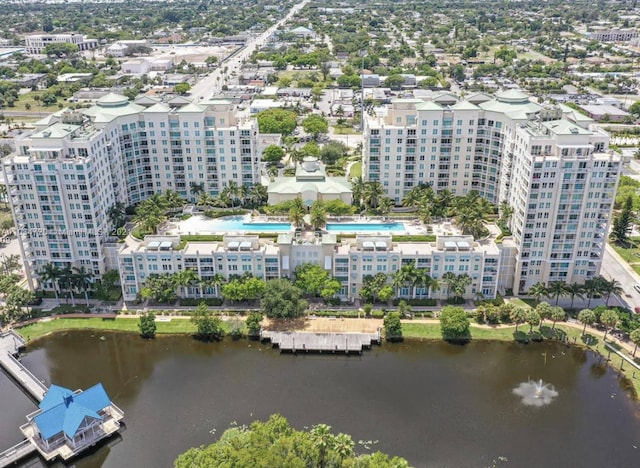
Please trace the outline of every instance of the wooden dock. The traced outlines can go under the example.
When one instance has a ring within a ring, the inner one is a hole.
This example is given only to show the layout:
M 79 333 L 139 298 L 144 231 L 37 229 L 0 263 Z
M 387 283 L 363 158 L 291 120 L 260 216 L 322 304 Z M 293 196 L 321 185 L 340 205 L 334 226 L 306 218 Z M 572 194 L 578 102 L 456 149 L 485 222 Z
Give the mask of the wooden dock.
M 376 333 L 323 333 L 301 332 L 266 331 L 262 330 L 260 335 L 262 340 L 269 341 L 283 352 L 317 352 L 321 353 L 325 352 L 338 353 L 362 353 L 363 349 L 370 349 L 373 344 L 381 344 L 380 330 Z
M 16 357 L 20 349 L 24 348 L 25 343 L 22 337 L 13 331 L 9 331 L 0 335 L 0 366 L 32 397 L 38 402 L 42 400 L 48 388 L 45 384 L 33 375 Z
M 11 330 L 11 331 L 0 334 L 0 367 L 22 387 L 37 403 L 43 399 L 47 389 L 46 385 L 34 376 L 16 357 L 20 349 L 24 348 L 25 342 L 23 338 L 18 334 Z M 21 442 L 0 453 L 0 467 L 5 467 L 15 464 L 22 459 L 36 452 L 36 448 L 27 438 Z

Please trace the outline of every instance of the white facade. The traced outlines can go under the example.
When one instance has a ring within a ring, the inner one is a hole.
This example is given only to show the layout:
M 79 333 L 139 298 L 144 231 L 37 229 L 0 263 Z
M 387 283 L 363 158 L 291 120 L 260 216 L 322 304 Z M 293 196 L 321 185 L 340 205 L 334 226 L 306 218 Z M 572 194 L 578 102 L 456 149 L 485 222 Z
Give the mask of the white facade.
M 592 39 L 604 42 L 625 42 L 629 41 L 638 37 L 638 32 L 633 30 L 600 30 L 587 34 Z
M 265 280 L 291 276 L 299 264 L 310 263 L 319 265 L 342 283 L 339 297 L 352 300 L 357 298 L 366 276 L 384 273 L 391 276 L 405 264 L 413 264 L 418 268 L 424 268 L 433 279 L 441 279 L 445 272 L 450 271 L 458 275 L 466 273 L 473 279 L 464 297 L 470 299 L 481 293 L 489 299 L 496 296 L 503 251 L 492 241 L 476 242 L 469 236 L 441 236 L 434 242 L 393 242 L 391 237 L 361 236 L 339 242 L 330 234 L 312 238 L 281 234 L 276 240 L 260 239 L 256 236 L 226 236 L 218 242 L 189 242 L 180 249 L 180 236 L 147 236 L 144 241 L 135 241 L 129 238 L 119 253 L 119 267 L 125 300 L 134 300 L 149 274 L 175 273 L 188 269 L 193 269 L 204 282 L 190 286 L 180 294 L 192 298 L 220 296 L 215 287 L 207 284 L 217 273 L 225 278 L 246 273 Z M 440 289 L 429 291 L 422 289 L 411 291 L 402 287 L 397 291 L 399 296 L 446 299 L 447 289 L 445 284 Z
M 436 191 L 447 189 L 458 197 L 474 190 L 495 205 L 505 201 L 515 210 L 511 226 L 518 253 L 512 280 L 502 284 L 503 289 L 513 289 L 516 294 L 526 292 L 533 283 L 560 281 L 581 283 L 599 274 L 621 164 L 619 158 L 608 150 L 609 136 L 592 123 L 591 119 L 577 114 L 568 108 L 545 109 L 520 92 L 511 90 L 499 94 L 494 98 L 481 94 L 473 95 L 462 101 L 449 94 L 434 97 L 431 101 L 412 99 L 398 99 L 377 115 L 365 117 L 363 176 L 368 180 L 381 182 L 389 197 L 399 204 L 406 193 L 420 183 L 430 184 Z M 532 181 L 534 175 L 546 178 L 542 183 Z M 540 164 L 553 169 L 538 171 Z
M 26 47 L 26 53 L 31 54 L 42 54 L 47 45 L 59 43 L 67 43 L 77 45 L 80 51 L 90 50 L 96 48 L 99 42 L 95 39 L 86 39 L 83 35 L 70 33 L 72 34 L 46 34 L 30 35 L 25 37 Z
M 108 210 L 117 202 L 134 205 L 154 194 L 170 189 L 178 192 L 186 199 L 193 199 L 190 189 L 192 184 L 203 183 L 206 192 L 215 197 L 231 180 L 239 185 L 259 183 L 258 123 L 251 119 L 239 119 L 229 101 L 215 101 L 171 107 L 161 103 L 145 106 L 130 102 L 123 96 L 111 94 L 99 99 L 94 107 L 72 113 L 59 112 L 37 123 L 35 133 L 16 138 L 16 153 L 2 161 L 5 178 L 8 182 L 12 205 L 31 284 L 44 264 L 53 262 L 61 268 L 69 264 L 76 267 L 84 266 L 97 275 L 117 266 L 107 261 L 114 257 L 106 253 L 114 239 L 109 231 Z

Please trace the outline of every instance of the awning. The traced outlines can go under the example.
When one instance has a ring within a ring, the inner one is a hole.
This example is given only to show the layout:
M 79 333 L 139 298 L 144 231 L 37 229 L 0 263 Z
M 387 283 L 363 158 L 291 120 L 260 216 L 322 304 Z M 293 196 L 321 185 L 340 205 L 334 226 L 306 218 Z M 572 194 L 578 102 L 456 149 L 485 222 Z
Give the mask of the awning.
M 375 247 L 375 246 L 374 242 L 369 241 L 365 241 L 362 243 L 363 249 L 373 250 Z
M 237 250 L 239 247 L 240 243 L 236 241 L 230 241 L 227 246 L 229 250 Z
M 457 242 L 457 246 L 459 249 L 463 249 L 467 250 L 470 248 L 470 244 L 468 242 L 464 241 L 459 241 L 461 242 Z
M 244 241 L 239 244 L 240 250 L 251 250 L 252 243 L 248 241 Z
M 173 245 L 171 241 L 164 241 L 160 243 L 160 249 L 170 249 L 172 246 Z
M 387 246 L 387 243 L 382 241 L 378 241 L 374 243 L 377 250 L 386 250 Z
M 158 249 L 160 245 L 160 242 L 156 241 L 152 241 L 148 243 L 147 246 L 148 249 Z

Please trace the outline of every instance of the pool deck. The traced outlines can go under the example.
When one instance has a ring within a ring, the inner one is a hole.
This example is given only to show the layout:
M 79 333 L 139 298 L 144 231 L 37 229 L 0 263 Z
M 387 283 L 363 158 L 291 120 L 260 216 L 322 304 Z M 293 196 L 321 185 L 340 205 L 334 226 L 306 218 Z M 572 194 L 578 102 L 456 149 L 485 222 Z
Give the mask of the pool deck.
M 289 229 L 282 229 L 282 224 L 289 224 L 288 216 L 268 216 L 264 215 L 256 216 L 245 214 L 241 222 L 245 224 L 222 229 L 223 218 L 210 219 L 197 214 L 186 220 L 170 222 L 165 230 L 166 234 L 179 235 L 225 235 L 272 232 L 278 233 L 294 232 L 293 226 Z M 349 225 L 359 224 L 365 227 L 361 230 L 355 229 L 351 226 L 344 230 L 332 228 L 329 232 L 333 234 L 354 234 L 387 235 L 393 234 L 414 235 L 423 235 L 429 233 L 426 226 L 414 219 L 396 219 L 388 217 L 374 218 L 363 216 L 328 217 L 327 224 L 333 225 L 342 223 Z M 376 223 L 382 226 L 395 223 L 404 224 L 404 229 L 397 230 L 375 229 Z M 273 230 L 265 229 L 264 224 L 280 225 Z M 251 223 L 256 223 L 255 229 L 251 229 Z

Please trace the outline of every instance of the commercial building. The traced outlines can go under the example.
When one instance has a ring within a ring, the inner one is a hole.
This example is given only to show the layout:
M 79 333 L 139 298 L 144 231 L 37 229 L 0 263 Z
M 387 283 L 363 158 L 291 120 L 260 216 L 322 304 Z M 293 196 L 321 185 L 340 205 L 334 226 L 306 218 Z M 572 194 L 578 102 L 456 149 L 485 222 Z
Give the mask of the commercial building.
M 202 184 L 206 193 L 215 196 L 231 182 L 241 185 L 258 183 L 260 175 L 259 133 L 256 120 L 239 116 L 230 102 L 221 100 L 192 103 L 182 98 L 163 103 L 146 97 L 132 103 L 124 96 L 109 94 L 100 98 L 93 107 L 73 112 L 58 112 L 36 123 L 36 132 L 16 137 L 16 152 L 3 160 L 3 169 L 9 192 L 29 281 L 32 287 L 43 265 L 52 262 L 62 269 L 66 266 L 83 267 L 97 276 L 114 267 L 110 246 L 115 241 L 110 231 L 109 210 L 118 201 L 128 207 L 146 199 L 154 193 L 174 190 L 186 199 L 194 199 L 189 187 L 194 184 Z
M 98 47 L 98 41 L 95 39 L 89 39 L 80 34 L 69 33 L 67 34 L 45 34 L 29 35 L 25 37 L 25 49 L 27 54 L 42 54 L 46 46 L 52 44 L 65 43 L 77 45 L 80 51 L 84 51 L 94 49 Z
M 516 294 L 525 292 L 536 282 L 564 281 L 581 283 L 598 275 L 621 167 L 620 157 L 608 150 L 609 135 L 595 125 L 591 119 L 563 106 L 547 110 L 519 91 L 509 90 L 493 97 L 479 93 L 462 100 L 451 94 L 434 95 L 431 100 L 399 99 L 365 117 L 363 176 L 368 181 L 380 181 L 389 197 L 399 204 L 406 193 L 420 183 L 430 184 L 436 191 L 447 190 L 459 197 L 473 190 L 494 204 L 507 202 L 515 212 L 510 225 L 518 251 L 512 287 Z
M 605 42 L 625 42 L 629 41 L 638 37 L 638 31 L 632 30 L 598 30 L 588 34 L 589 38 L 595 40 Z

